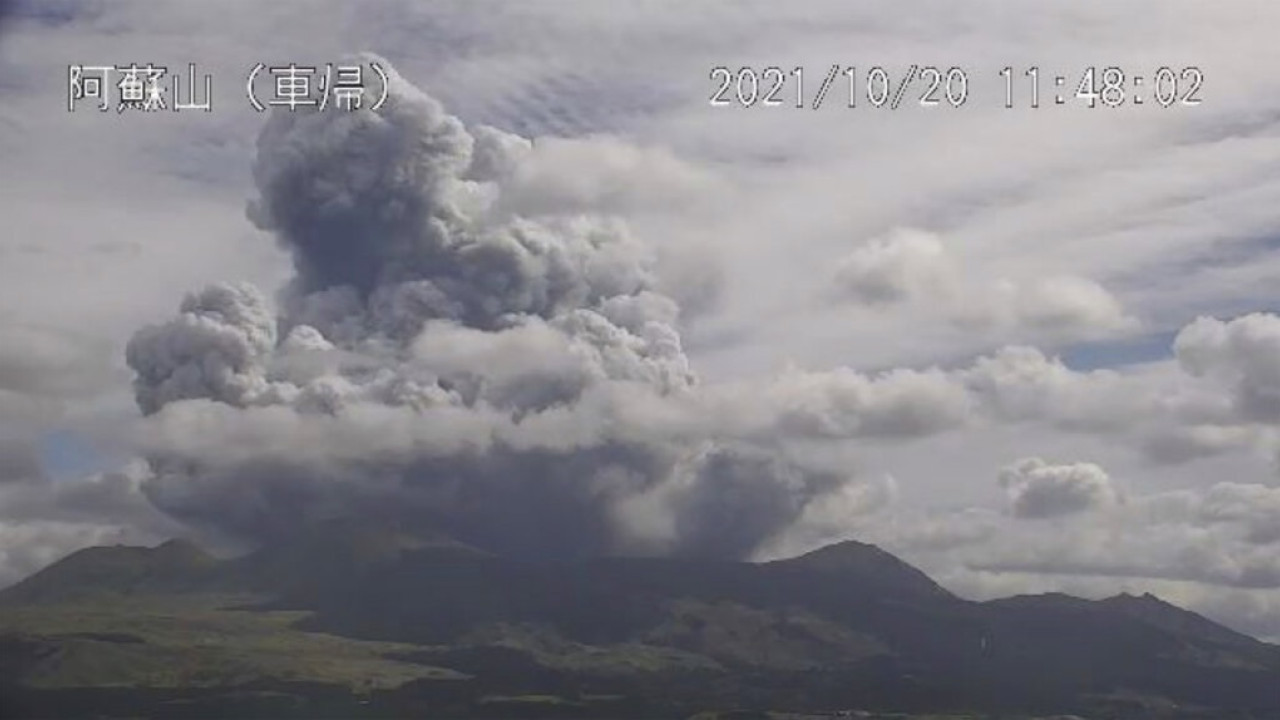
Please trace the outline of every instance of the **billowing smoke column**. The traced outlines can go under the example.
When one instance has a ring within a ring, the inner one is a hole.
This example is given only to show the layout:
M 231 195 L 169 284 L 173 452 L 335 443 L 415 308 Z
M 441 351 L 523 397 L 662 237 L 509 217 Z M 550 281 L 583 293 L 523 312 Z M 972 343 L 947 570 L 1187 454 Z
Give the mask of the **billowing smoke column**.
M 279 298 L 279 316 L 260 292 L 246 285 L 216 285 L 188 297 L 174 320 L 138 332 L 127 349 L 139 406 L 149 417 L 147 451 L 155 476 L 145 488 L 153 503 L 177 518 L 256 541 L 310 520 L 345 513 L 368 513 L 441 529 L 494 551 L 542 557 L 608 553 L 673 553 L 724 557 L 743 556 L 796 519 L 812 498 L 840 487 L 840 477 L 800 468 L 773 445 L 722 431 L 708 418 L 676 328 L 681 308 L 657 288 L 654 254 L 615 220 L 578 214 L 519 216 L 503 209 L 504 184 L 533 150 L 525 138 L 484 127 L 470 129 L 392 71 L 389 99 L 377 112 L 276 112 L 261 133 L 254 173 L 259 194 L 248 215 L 291 252 L 296 273 Z

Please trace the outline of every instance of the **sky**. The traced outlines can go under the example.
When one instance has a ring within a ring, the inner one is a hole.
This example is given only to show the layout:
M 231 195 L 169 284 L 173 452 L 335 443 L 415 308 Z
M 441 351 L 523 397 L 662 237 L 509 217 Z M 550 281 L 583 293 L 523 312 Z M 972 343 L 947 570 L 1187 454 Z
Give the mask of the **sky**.
M 966 598 L 1059 590 L 1090 597 L 1149 592 L 1256 636 L 1280 641 L 1280 300 L 1272 289 L 1280 267 L 1280 102 L 1275 3 L 1046 2 L 1029 9 L 1003 2 L 591 3 L 226 2 L 34 1 L 15 3 L 0 36 L 0 580 L 7 584 L 82 546 L 189 536 L 218 547 L 246 548 L 319 517 L 352 512 L 441 527 L 474 542 L 520 555 L 665 554 L 768 559 L 850 537 L 882 545 Z M 212 76 L 210 112 L 68 111 L 68 66 L 136 64 Z M 244 88 L 254 65 L 365 65 L 387 69 L 387 102 L 376 111 L 254 110 Z M 780 106 L 715 104 L 717 69 L 803 68 L 802 109 L 787 73 Z M 922 106 L 919 78 L 894 109 L 867 98 L 870 69 L 883 68 L 894 89 L 911 66 L 963 73 L 965 102 Z M 1076 91 L 1088 68 L 1122 68 L 1127 90 L 1120 107 L 1089 107 Z M 1199 78 L 1198 103 L 1160 107 L 1152 89 L 1161 66 L 1179 76 L 1178 98 Z M 856 107 L 842 73 L 818 110 L 811 103 L 829 68 L 854 68 Z M 1040 73 L 1040 107 L 1030 107 L 1028 70 Z

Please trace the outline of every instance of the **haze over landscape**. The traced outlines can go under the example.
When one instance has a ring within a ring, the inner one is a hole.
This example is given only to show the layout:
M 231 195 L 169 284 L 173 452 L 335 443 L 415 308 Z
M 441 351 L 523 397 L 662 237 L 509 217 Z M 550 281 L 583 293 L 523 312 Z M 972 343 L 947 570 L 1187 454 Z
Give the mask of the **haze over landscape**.
M 354 639 L 340 651 L 399 682 L 425 678 L 379 653 L 426 653 L 439 673 L 486 676 L 499 660 L 457 655 L 463 647 L 513 646 L 539 660 L 514 674 L 576 689 L 585 648 L 664 672 L 762 672 L 775 697 L 801 704 L 848 699 L 820 682 L 792 695 L 770 674 L 873 661 L 896 699 L 908 672 L 960 673 L 996 636 L 1019 645 L 969 678 L 989 696 L 932 684 L 924 695 L 989 709 L 1041 641 L 1061 650 L 1026 666 L 1065 707 L 1101 683 L 1208 706 L 1227 696 L 1256 709 L 1279 668 L 1280 546 L 1280 323 L 1274 291 L 1280 218 L 1280 82 L 1270 74 L 1280 10 L 1269 3 L 1045 3 L 1032 14 L 1005 3 L 713 4 L 231 3 L 231 13 L 196 4 L 68 1 L 16 3 L 0 33 L 0 205 L 8 231 L 0 234 L 0 586 L 16 632 L 60 625 L 130 635 L 86 606 L 83 591 L 187 598 L 190 610 L 230 623 L 214 595 L 271 613 L 314 612 L 303 627 Z M 716 107 L 713 67 L 802 67 L 815 85 L 829 66 L 905 66 L 963 67 L 970 81 L 963 107 Z M 149 63 L 213 75 L 210 113 L 67 112 L 67 65 Z M 243 87 L 252 66 L 372 62 L 387 72 L 386 101 L 375 111 L 254 111 Z M 1085 107 L 1074 86 L 1087 66 L 1122 66 L 1131 75 L 1194 66 L 1204 74 L 1200 104 Z M 1006 108 L 1005 66 L 1067 76 L 1065 102 Z M 71 670 L 30 672 L 31 646 L 8 648 L 36 685 L 79 687 Z M 1075 676 L 1107 653 L 1166 673 L 1118 664 Z M 285 625 L 227 630 L 299 641 Z M 74 604 L 75 614 L 29 616 L 40 603 Z M 708 703 L 743 691 L 738 676 Z M 526 599 L 483 600 L 525 586 Z M 725 637 L 770 637 L 744 649 Z M 149 624 L 144 644 L 169 642 Z

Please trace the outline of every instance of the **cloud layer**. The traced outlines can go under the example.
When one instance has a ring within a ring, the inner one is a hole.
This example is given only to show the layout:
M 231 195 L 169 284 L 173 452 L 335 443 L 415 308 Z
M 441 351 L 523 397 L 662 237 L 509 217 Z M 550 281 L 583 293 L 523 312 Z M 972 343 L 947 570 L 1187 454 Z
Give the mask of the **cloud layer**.
M 1031 347 L 1006 347 L 954 369 L 788 371 L 764 380 L 700 383 L 681 344 L 682 307 L 662 282 L 658 251 L 594 199 L 573 190 L 573 162 L 548 162 L 528 139 L 481 125 L 471 129 L 393 71 L 388 102 L 380 111 L 349 114 L 276 112 L 261 131 L 253 173 L 259 190 L 248 215 L 289 253 L 295 271 L 274 305 L 254 286 L 217 284 L 185 298 L 175 319 L 140 330 L 126 348 L 139 406 L 147 416 L 141 444 L 155 474 L 142 488 L 153 503 L 175 518 L 234 537 L 256 541 L 327 514 L 358 512 L 441 527 L 492 549 L 540 557 L 615 552 L 747 557 L 780 538 L 817 537 L 805 524 L 833 526 L 831 514 L 871 488 L 853 476 L 846 453 L 820 451 L 857 439 L 915 439 L 965 428 L 1028 423 L 1122 440 L 1157 459 L 1181 461 L 1225 444 L 1260 444 L 1274 318 L 1255 315 L 1228 323 L 1203 318 L 1184 329 L 1173 345 L 1188 384 L 1178 391 L 1111 371 L 1077 372 Z M 1063 331 L 1120 327 L 1127 321 L 1110 294 L 1085 279 L 1055 276 L 1024 286 L 999 281 L 989 288 L 967 281 L 936 236 L 904 231 L 873 242 L 847 257 L 835 273 L 840 292 L 860 304 L 959 299 L 956 323 L 1010 323 Z M 1040 519 L 1106 510 L 1121 502 L 1105 470 L 1093 463 L 1054 465 L 1029 458 L 1000 473 L 1015 518 Z M 644 168 L 686 179 L 695 175 L 673 161 Z M 1213 387 L 1234 387 L 1238 402 L 1224 406 Z M 551 189 L 531 196 L 531 176 Z
M 531 555 L 643 551 L 741 557 L 798 517 L 812 498 L 838 488 L 844 478 L 795 462 L 783 449 L 726 431 L 706 412 L 677 329 L 681 307 L 658 288 L 655 253 L 618 220 L 543 201 L 541 210 L 514 214 L 507 185 L 526 172 L 530 141 L 489 128 L 470 129 L 392 71 L 389 100 L 377 113 L 274 113 L 262 131 L 253 173 L 260 192 L 248 214 L 291 253 L 295 270 L 274 316 L 263 294 L 248 285 L 215 285 L 186 298 L 176 319 L 140 331 L 128 345 L 138 404 L 151 418 L 149 454 L 157 475 L 146 490 L 152 501 L 178 518 L 255 539 L 334 512 L 395 512 L 412 522 L 439 525 L 490 548 Z M 676 427 L 664 424 L 664 414 L 684 417 Z
M 1100 467 L 1091 463 L 1078 463 L 1066 465 L 1051 465 L 1038 458 L 1027 458 L 1007 467 L 1000 474 L 1000 484 L 1008 493 L 1013 514 L 1017 518 L 1035 519 L 1055 517 L 1111 507 L 1119 502 L 1119 495 L 1113 487 L 1107 473 Z
M 875 311 L 884 311 L 888 305 L 931 304 L 942 309 L 947 321 L 957 328 L 997 337 L 1021 336 L 1056 342 L 1103 338 L 1139 328 L 1136 319 L 1126 313 L 1118 300 L 1097 282 L 1076 275 L 1058 274 L 1018 281 L 993 276 L 979 268 L 965 268 L 941 237 L 923 231 L 900 228 L 886 235 L 874 238 L 851 251 L 840 261 L 832 278 L 830 295 L 834 300 Z

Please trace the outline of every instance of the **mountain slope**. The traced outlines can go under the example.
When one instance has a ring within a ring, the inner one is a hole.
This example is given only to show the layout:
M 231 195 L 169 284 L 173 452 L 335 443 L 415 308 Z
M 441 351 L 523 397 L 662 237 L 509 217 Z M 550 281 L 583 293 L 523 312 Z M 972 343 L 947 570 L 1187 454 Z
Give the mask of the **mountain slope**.
M 1134 716 L 1133 702 L 1239 710 L 1240 717 L 1280 715 L 1280 651 L 1149 596 L 1089 601 L 1053 594 L 975 603 L 953 596 L 916 569 L 871 544 L 845 542 L 787 560 L 759 564 L 685 559 L 619 558 L 533 563 L 492 556 L 432 532 L 339 520 L 312 527 L 242 558 L 220 561 L 183 542 L 153 548 L 95 548 L 75 553 L 0 594 L 0 668 L 23 680 L 8 691 L 25 693 L 43 676 L 92 687 L 119 682 L 141 686 L 163 666 L 190 664 L 205 688 L 259 682 L 312 682 L 329 686 L 352 673 L 311 654 L 330 646 L 343 664 L 395 679 L 372 691 L 403 713 L 479 714 L 485 696 L 552 696 L 567 700 L 554 712 L 585 712 L 582 697 L 622 697 L 643 705 L 658 696 L 683 709 L 722 706 L 804 709 L 868 706 L 905 710 L 983 709 L 994 712 L 1117 712 Z M 297 659 L 287 661 L 245 639 L 226 647 L 258 618 L 290 618 L 267 634 Z M 410 667 L 432 668 L 416 681 Z
M 923 596 L 952 597 L 949 593 L 922 572 L 874 545 L 853 541 L 845 541 L 826 546 L 794 558 L 773 562 L 778 567 L 796 567 L 823 574 L 838 582 L 857 583 L 900 596 Z
M 217 584 L 220 565 L 219 561 L 192 543 L 182 540 L 170 540 L 154 548 L 117 545 L 86 548 L 73 553 L 1 592 L 0 604 L 64 602 L 99 594 L 136 594 L 191 591 L 209 588 Z

